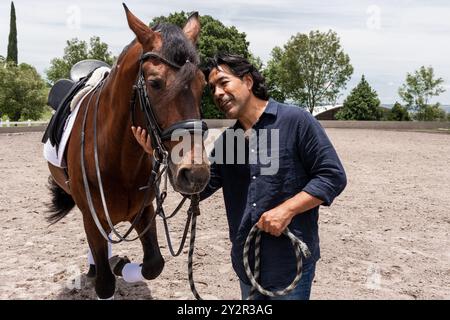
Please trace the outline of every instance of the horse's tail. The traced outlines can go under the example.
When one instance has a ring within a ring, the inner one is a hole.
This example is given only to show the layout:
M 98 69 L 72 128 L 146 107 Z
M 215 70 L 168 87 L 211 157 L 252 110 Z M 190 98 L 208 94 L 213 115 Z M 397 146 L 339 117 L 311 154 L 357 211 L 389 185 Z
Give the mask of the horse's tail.
M 60 187 L 56 183 L 52 176 L 49 176 L 48 183 L 48 187 L 52 195 L 52 199 L 48 206 L 49 208 L 49 212 L 52 214 L 46 218 L 51 225 L 56 223 L 62 219 L 74 208 L 75 204 L 74 200 L 73 200 L 72 196 L 67 193 Z

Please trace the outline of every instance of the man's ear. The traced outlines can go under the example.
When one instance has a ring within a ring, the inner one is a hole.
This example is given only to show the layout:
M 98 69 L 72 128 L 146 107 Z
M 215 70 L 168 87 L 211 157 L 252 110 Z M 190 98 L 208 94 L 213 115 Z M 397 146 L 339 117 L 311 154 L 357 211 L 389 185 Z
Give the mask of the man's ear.
M 244 74 L 243 81 L 247 87 L 249 91 L 252 91 L 253 86 L 254 82 L 253 78 L 250 74 L 246 74 L 245 76 Z

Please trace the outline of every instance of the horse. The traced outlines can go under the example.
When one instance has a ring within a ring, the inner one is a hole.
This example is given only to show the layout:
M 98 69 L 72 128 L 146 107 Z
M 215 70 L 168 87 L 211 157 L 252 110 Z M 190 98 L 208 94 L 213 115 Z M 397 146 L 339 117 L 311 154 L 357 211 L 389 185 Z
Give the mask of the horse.
M 199 58 L 196 47 L 200 31 L 200 22 L 197 12 L 191 15 L 183 29 L 170 24 L 160 24 L 151 28 L 136 17 L 124 4 L 128 25 L 136 37 L 123 51 L 107 76 L 98 88 L 90 93 L 82 102 L 67 145 L 66 154 L 67 169 L 62 169 L 48 163 L 51 174 L 49 178 L 52 201 L 48 220 L 54 224 L 64 217 L 76 206 L 81 210 L 87 240 L 95 262 L 95 291 L 99 299 L 109 299 L 114 296 L 116 279 L 108 260 L 108 241 L 114 242 L 108 235 L 117 223 L 129 221 L 140 239 L 144 253 L 141 273 L 144 279 L 151 280 L 159 276 L 164 267 L 164 260 L 159 249 L 155 219 L 155 210 L 151 201 L 155 198 L 155 184 L 158 177 L 159 165 L 163 162 L 174 190 L 186 196 L 198 194 L 206 185 L 209 179 L 209 165 L 202 139 L 193 139 L 189 147 L 180 154 L 180 161 L 174 162 L 170 152 L 181 142 L 170 138 L 170 134 L 177 129 L 186 129 L 191 137 L 199 133 L 198 124 L 203 134 L 205 124 L 201 119 L 200 103 L 206 80 L 199 68 Z M 152 140 L 152 151 L 150 155 L 138 144 L 131 130 L 132 126 L 147 128 Z M 141 108 L 136 108 L 137 101 Z

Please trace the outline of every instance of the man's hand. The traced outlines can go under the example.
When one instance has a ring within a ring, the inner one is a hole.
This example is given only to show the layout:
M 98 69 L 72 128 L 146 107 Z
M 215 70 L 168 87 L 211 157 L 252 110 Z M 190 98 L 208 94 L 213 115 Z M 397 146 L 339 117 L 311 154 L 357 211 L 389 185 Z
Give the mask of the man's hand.
M 153 152 L 151 144 L 151 140 L 150 135 L 147 134 L 146 130 L 139 127 L 137 128 L 133 126 L 131 128 L 134 135 L 138 143 L 143 147 L 144 151 L 150 154 L 154 153 Z
M 283 206 L 279 206 L 271 210 L 265 212 L 261 217 L 257 224 L 258 228 L 276 237 L 279 237 L 291 222 L 293 217 L 293 214 Z
M 303 191 L 294 196 L 275 208 L 264 213 L 259 220 L 257 225 L 259 229 L 263 230 L 277 237 L 281 235 L 282 233 L 288 226 L 296 215 L 301 214 L 321 205 L 323 201 Z

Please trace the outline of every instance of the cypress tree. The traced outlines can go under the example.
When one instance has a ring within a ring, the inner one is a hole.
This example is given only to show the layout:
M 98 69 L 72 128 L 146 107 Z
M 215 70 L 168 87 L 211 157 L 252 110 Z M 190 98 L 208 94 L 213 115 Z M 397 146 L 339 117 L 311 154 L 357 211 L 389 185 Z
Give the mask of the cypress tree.
M 15 9 L 14 4 L 15 3 L 11 2 L 10 26 L 10 31 L 8 44 L 7 61 L 14 62 L 17 66 L 18 62 L 18 57 L 17 38 L 16 17 Z

